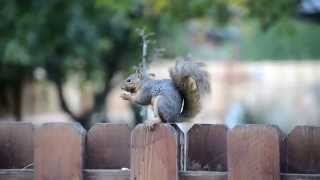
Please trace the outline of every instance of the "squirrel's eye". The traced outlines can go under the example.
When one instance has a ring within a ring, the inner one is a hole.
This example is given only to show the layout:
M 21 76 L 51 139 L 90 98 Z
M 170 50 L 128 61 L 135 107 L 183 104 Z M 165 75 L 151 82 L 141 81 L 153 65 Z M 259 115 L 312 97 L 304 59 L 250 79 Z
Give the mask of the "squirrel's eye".
M 130 84 L 131 80 L 132 79 L 127 79 L 127 83 L 128 81 Z

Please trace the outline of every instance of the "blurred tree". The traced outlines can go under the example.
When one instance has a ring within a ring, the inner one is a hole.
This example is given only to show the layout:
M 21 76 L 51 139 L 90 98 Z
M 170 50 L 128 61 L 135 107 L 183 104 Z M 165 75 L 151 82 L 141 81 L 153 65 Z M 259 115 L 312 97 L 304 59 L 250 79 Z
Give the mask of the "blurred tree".
M 12 94 L 15 103 L 14 110 L 17 119 L 21 119 L 21 95 L 23 82 L 34 79 L 33 74 L 35 70 L 41 68 L 45 70 L 48 79 L 55 84 L 62 109 L 74 119 L 88 128 L 92 123 L 105 120 L 101 113 L 105 107 L 105 98 L 111 88 L 111 81 L 115 74 L 120 71 L 127 72 L 132 65 L 139 61 L 139 38 L 135 32 L 136 28 L 143 27 L 156 34 L 158 39 L 171 33 L 174 25 L 181 24 L 187 20 L 199 17 L 213 18 L 216 22 L 223 24 L 227 23 L 232 15 L 239 9 L 250 17 L 257 17 L 264 28 L 284 16 L 293 15 L 292 10 L 297 2 L 290 0 L 255 1 L 251 0 L 210 0 L 188 1 L 179 0 L 175 1 L 167 0 L 97 0 L 93 1 L 81 0 L 24 0 L 0 1 L 0 94 L 5 91 L 15 90 Z M 93 81 L 96 89 L 93 105 L 91 109 L 80 114 L 74 113 L 69 107 L 63 92 L 63 87 L 69 75 L 79 73 L 84 81 Z
M 245 6 L 246 10 L 246 15 L 253 18 L 256 18 L 260 24 L 262 30 L 266 30 L 270 28 L 273 24 L 277 23 L 280 20 L 285 18 L 292 17 L 297 15 L 297 9 L 299 5 L 299 1 L 295 0 L 261 0 L 257 1 L 253 0 L 237 0 L 240 1 L 244 1 L 243 5 Z
M 320 26 L 316 24 L 305 21 L 289 20 L 287 21 L 283 21 L 275 25 L 266 32 L 262 31 L 257 28 L 255 23 L 251 23 L 250 26 L 257 30 L 253 32 L 249 30 L 245 31 L 245 29 L 242 34 L 241 49 L 241 59 L 246 60 L 254 60 L 254 61 L 270 59 L 271 60 L 314 60 L 318 60 L 320 56 L 320 51 L 318 43 L 320 40 L 319 32 L 320 30 Z
M 34 70 L 40 67 L 46 70 L 47 78 L 55 83 L 60 100 L 61 108 L 71 116 L 74 120 L 78 121 L 87 127 L 91 117 L 97 112 L 101 112 L 104 106 L 104 100 L 111 87 L 110 80 L 119 69 L 123 66 L 126 71 L 131 61 L 126 52 L 135 52 L 134 47 L 131 42 L 138 42 L 132 36 L 129 19 L 129 4 L 122 4 L 120 13 L 115 13 L 114 7 L 108 8 L 99 8 L 99 1 L 95 1 L 75 0 L 68 1 L 58 0 L 47 1 L 39 0 L 30 0 L 28 1 L 2 1 L 0 5 L 0 17 L 1 21 L 0 28 L 0 52 L 1 56 L 0 63 L 1 72 L 0 79 L 0 89 L 2 92 L 12 89 L 17 92 L 12 93 L 14 97 L 14 111 L 18 120 L 21 119 L 21 94 L 23 83 L 28 80 L 32 80 Z M 79 115 L 72 112 L 67 103 L 63 91 L 63 85 L 69 75 L 76 72 L 82 74 L 84 80 L 94 80 L 97 85 L 97 92 L 95 93 L 94 102 L 92 109 Z
M 145 27 L 151 31 L 156 32 L 158 36 L 162 35 L 160 28 L 160 17 L 165 14 L 162 10 L 167 7 L 168 1 L 162 0 L 150 2 L 125 0 L 121 1 L 103 0 L 90 1 L 82 0 L 53 0 L 49 1 L 35 0 L 18 1 L 0 1 L 0 9 L 0 52 L 1 56 L 0 63 L 1 72 L 0 77 L 0 92 L 14 90 L 14 110 L 17 120 L 21 119 L 21 94 L 24 81 L 32 80 L 35 69 L 44 68 L 48 79 L 55 84 L 62 109 L 74 119 L 87 127 L 94 121 L 102 121 L 104 117 L 101 113 L 105 106 L 105 98 L 111 88 L 111 80 L 118 71 L 125 71 L 138 61 L 139 40 L 135 32 L 136 27 Z M 79 114 L 74 113 L 69 107 L 63 92 L 63 86 L 69 76 L 74 73 L 82 75 L 84 81 L 94 81 L 96 85 L 93 107 L 86 112 Z M 168 19 L 174 16 L 166 12 Z M 168 20 L 165 24 L 170 25 Z

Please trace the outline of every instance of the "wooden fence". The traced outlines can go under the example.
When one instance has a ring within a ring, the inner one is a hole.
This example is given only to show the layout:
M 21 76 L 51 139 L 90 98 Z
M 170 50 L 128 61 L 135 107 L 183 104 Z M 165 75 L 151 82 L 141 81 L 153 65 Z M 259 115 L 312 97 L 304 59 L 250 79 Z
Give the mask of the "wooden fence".
M 246 125 L 228 129 L 223 125 L 196 124 L 190 130 L 186 139 L 172 126 L 168 124 L 162 124 L 153 131 L 147 131 L 141 124 L 131 131 L 125 124 L 97 124 L 87 132 L 78 125 L 69 123 L 51 123 L 36 127 L 26 123 L 0 123 L 0 180 L 131 180 L 254 180 L 313 180 L 320 179 L 320 127 L 299 126 L 286 136 L 277 127 L 266 125 Z M 187 139 L 187 159 L 181 159 L 182 155 L 181 151 L 183 140 Z M 182 162 L 186 162 L 187 171 L 182 171 Z

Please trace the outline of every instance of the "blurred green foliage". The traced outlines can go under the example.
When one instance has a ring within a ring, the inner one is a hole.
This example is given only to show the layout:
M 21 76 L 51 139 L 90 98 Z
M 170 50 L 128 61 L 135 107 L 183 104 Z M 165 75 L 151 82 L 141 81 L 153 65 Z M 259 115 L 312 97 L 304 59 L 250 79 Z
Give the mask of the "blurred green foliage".
M 72 118 L 81 122 L 85 122 L 104 108 L 106 96 L 111 88 L 111 78 L 120 71 L 127 72 L 131 66 L 139 61 L 140 47 L 139 36 L 134 32 L 138 28 L 145 28 L 151 32 L 155 32 L 159 37 L 171 31 L 170 25 L 174 23 L 183 23 L 186 19 L 201 15 L 199 7 L 196 13 L 190 13 L 189 7 L 195 7 L 189 3 L 179 1 L 157 0 L 153 1 L 141 0 L 124 0 L 120 1 L 106 0 L 89 1 L 85 0 L 27 0 L 23 1 L 17 0 L 0 1 L 0 91 L 4 92 L 9 87 L 21 87 L 25 81 L 34 79 L 33 72 L 38 68 L 44 68 L 48 79 L 56 85 L 62 109 L 70 114 Z M 67 105 L 63 92 L 63 84 L 69 76 L 75 73 L 81 75 L 84 81 L 94 81 L 96 85 L 96 90 L 93 109 L 80 116 L 74 114 Z M 15 101 L 21 101 L 21 97 L 16 97 Z M 204 12 L 208 9 L 200 9 Z M 22 94 L 20 89 L 18 94 Z
M 156 33 L 155 39 L 169 38 L 174 36 L 175 27 L 183 27 L 184 22 L 191 19 L 199 18 L 215 22 L 219 25 L 224 25 L 231 21 L 233 16 L 248 17 L 258 19 L 263 30 L 267 29 L 278 20 L 292 16 L 297 4 L 295 0 L 203 0 L 191 1 L 177 0 L 173 1 L 169 0 L 95 0 L 90 1 L 86 0 L 2 0 L 0 6 L 0 93 L 8 87 L 20 88 L 25 81 L 34 79 L 33 72 L 38 68 L 43 68 L 49 80 L 55 83 L 63 110 L 70 114 L 72 118 L 81 122 L 86 122 L 95 114 L 103 109 L 106 96 L 111 88 L 111 80 L 118 71 L 127 72 L 131 66 L 140 60 L 140 40 L 135 30 L 139 28 L 145 28 L 150 32 Z M 96 91 L 94 99 L 94 105 L 90 111 L 78 116 L 71 112 L 65 100 L 62 90 L 63 84 L 69 76 L 75 73 L 81 75 L 83 81 L 93 81 L 96 86 Z M 19 102 L 19 97 L 15 100 Z
M 256 23 L 248 23 L 247 26 L 252 28 L 244 28 L 243 32 L 243 36 L 241 42 L 241 59 L 248 60 L 315 60 L 319 59 L 320 55 L 320 48 L 319 44 L 320 40 L 320 25 L 308 22 L 299 21 L 293 20 L 286 20 L 278 23 L 274 26 L 267 32 L 262 31 L 255 27 L 257 26 Z

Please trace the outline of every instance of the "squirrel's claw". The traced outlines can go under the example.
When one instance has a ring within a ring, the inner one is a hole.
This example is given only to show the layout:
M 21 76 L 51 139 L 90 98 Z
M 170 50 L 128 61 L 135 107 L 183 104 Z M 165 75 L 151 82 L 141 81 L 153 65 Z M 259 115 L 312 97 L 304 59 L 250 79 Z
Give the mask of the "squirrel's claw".
M 161 123 L 161 121 L 158 117 L 157 119 L 149 120 L 148 120 L 144 122 L 146 130 L 149 131 L 153 131 L 154 129 L 157 124 Z

